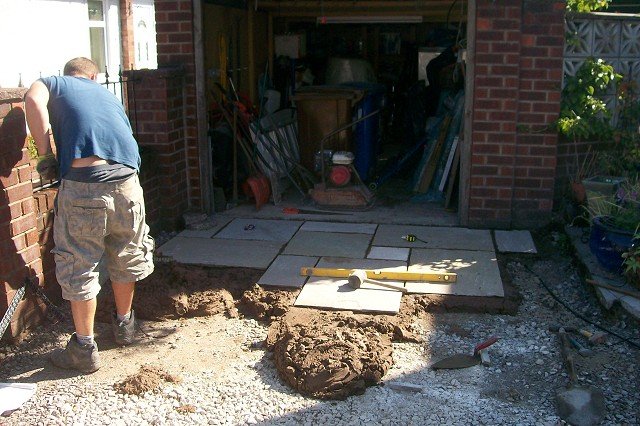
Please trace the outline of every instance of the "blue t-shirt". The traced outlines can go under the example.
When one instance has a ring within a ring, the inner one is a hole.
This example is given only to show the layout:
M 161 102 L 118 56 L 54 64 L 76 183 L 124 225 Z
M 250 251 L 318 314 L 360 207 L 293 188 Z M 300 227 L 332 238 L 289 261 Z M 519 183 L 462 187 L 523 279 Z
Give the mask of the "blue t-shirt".
M 57 156 L 60 167 L 60 175 L 64 178 L 74 159 L 95 156 L 139 170 L 140 164 L 140 157 L 137 143 L 132 134 L 132 128 L 121 103 L 113 94 L 96 82 L 86 78 L 67 76 L 54 76 L 40 79 L 49 90 L 50 98 L 48 104 L 51 126 L 57 150 Z

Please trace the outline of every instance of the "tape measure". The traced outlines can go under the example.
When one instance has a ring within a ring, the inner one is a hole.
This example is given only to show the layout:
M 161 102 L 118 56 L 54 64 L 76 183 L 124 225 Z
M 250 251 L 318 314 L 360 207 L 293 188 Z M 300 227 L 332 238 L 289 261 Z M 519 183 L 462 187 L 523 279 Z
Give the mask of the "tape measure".
M 427 241 L 421 239 L 415 235 L 413 234 L 409 234 L 401 237 L 403 239 L 409 242 L 414 242 L 418 241 L 423 243 L 427 243 Z

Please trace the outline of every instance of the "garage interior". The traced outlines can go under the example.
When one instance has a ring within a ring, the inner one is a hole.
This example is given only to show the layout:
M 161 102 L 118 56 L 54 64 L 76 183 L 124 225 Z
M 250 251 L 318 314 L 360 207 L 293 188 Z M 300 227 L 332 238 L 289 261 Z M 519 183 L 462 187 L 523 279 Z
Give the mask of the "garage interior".
M 464 142 L 464 104 L 467 0 L 394 1 L 317 1 L 257 0 L 249 3 L 225 0 L 206 0 L 203 4 L 203 47 L 215 210 L 243 209 L 254 214 L 284 213 L 365 212 L 373 214 L 404 214 L 425 220 L 437 218 L 437 223 L 456 224 L 461 146 Z

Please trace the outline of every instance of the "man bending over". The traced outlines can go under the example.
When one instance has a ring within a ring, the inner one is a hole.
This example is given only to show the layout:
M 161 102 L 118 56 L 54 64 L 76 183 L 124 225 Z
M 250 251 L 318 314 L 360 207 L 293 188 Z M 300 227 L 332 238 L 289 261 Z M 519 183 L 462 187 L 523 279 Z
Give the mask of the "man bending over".
M 94 340 L 94 320 L 96 309 L 96 297 L 100 289 L 100 272 L 103 261 L 112 284 L 116 308 L 112 320 L 115 342 L 120 345 L 132 344 L 135 332 L 135 320 L 132 305 L 135 282 L 148 276 L 154 270 L 152 256 L 154 244 L 145 221 L 145 205 L 138 175 L 141 160 L 129 121 L 119 100 L 110 92 L 95 81 L 99 70 L 91 59 L 79 57 L 71 60 L 64 66 L 64 76 L 41 78 L 32 85 L 25 96 L 26 115 L 28 126 L 37 146 L 39 157 L 37 169 L 45 179 L 55 179 L 58 172 L 61 180 L 55 204 L 54 238 L 55 246 L 56 277 L 61 287 L 63 298 L 70 301 L 75 330 L 64 350 L 59 348 L 51 354 L 51 361 L 58 367 L 78 370 L 87 374 L 100 368 L 98 348 Z M 57 161 L 52 152 L 49 136 L 49 129 L 53 133 L 56 149 Z

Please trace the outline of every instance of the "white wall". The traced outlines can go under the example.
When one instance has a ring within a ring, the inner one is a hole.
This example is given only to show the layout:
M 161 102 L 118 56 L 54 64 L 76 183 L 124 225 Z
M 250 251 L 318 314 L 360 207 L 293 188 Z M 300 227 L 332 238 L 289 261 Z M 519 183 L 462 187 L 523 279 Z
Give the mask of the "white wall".
M 81 0 L 75 1 L 25 0 L 0 0 L 0 67 L 0 87 L 17 87 L 21 72 L 23 85 L 28 86 L 40 76 L 55 75 L 61 73 L 65 62 L 70 58 L 89 55 L 89 49 L 86 2 Z
M 86 0 L 0 0 L 0 88 L 18 87 L 21 73 L 22 84 L 26 87 L 41 76 L 45 76 L 62 74 L 64 65 L 69 59 L 80 56 L 90 56 L 87 4 Z M 120 61 L 120 34 L 118 14 L 118 0 L 105 0 L 104 8 L 106 16 L 107 60 L 111 81 L 116 80 Z M 151 41 L 152 57 L 150 64 L 157 63 L 155 44 L 155 22 L 153 22 Z M 151 9 L 150 17 L 154 16 L 152 0 L 134 0 L 134 3 L 142 3 L 147 12 Z M 126 64 L 124 68 L 128 69 L 130 65 Z M 134 40 L 136 36 L 134 23 Z

